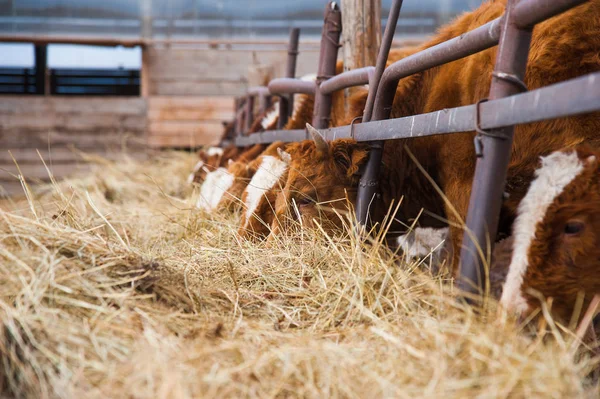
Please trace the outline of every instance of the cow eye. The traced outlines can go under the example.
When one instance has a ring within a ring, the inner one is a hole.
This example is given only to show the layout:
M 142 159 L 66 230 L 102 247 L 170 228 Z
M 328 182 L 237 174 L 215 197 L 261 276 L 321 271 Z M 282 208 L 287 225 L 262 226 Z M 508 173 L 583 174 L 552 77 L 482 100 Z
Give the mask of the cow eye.
M 565 224 L 564 230 L 564 234 L 569 235 L 576 235 L 582 232 L 583 231 L 585 226 L 583 222 L 579 221 L 570 221 Z
M 310 197 L 306 196 L 304 196 L 297 199 L 296 198 L 296 202 L 298 206 L 303 206 L 311 204 L 313 201 Z

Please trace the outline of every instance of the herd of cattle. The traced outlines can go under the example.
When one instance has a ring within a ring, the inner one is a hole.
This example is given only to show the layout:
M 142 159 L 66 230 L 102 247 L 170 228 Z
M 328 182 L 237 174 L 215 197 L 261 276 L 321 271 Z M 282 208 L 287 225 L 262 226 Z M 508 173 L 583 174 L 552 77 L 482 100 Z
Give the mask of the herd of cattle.
M 539 294 L 553 298 L 552 311 L 560 318 L 568 321 L 575 307 L 589 304 L 593 296 L 600 293 L 600 115 L 593 113 L 517 126 L 508 173 L 498 238 L 512 244 L 497 247 L 510 255 L 494 253 L 492 271 L 505 279 L 500 302 L 507 308 L 525 315 L 539 306 Z M 294 109 L 285 129 L 307 128 L 313 139 L 295 143 L 276 142 L 269 145 L 255 145 L 248 148 L 214 147 L 199 152 L 200 159 L 190 178 L 190 183 L 201 185 L 198 207 L 210 211 L 241 211 L 239 235 L 251 240 L 271 240 L 294 225 L 313 226 L 317 223 L 330 231 L 342 228 L 343 216 L 354 203 L 361 170 L 369 156 L 369 145 L 348 138 L 326 142 L 319 132 L 308 124 L 312 119 L 314 100 L 311 95 L 297 94 L 294 99 Z M 371 205 L 373 221 L 383 222 L 390 208 L 403 199 L 389 227 L 388 243 L 398 245 L 410 256 L 426 255 L 434 248 L 443 247 L 450 271 L 456 271 L 475 167 L 474 132 L 386 141 L 379 190 Z M 535 26 L 533 33 L 525 81 L 530 90 L 600 71 L 600 0 L 593 0 Z M 400 81 L 396 93 L 391 117 L 396 118 L 472 104 L 488 95 L 497 50 L 493 48 L 457 61 L 415 74 Z M 419 47 L 391 50 L 388 64 L 421 50 L 466 33 L 502 15 L 506 0 L 491 0 L 443 27 L 434 38 Z M 342 91 L 334 93 L 331 126 L 347 125 L 362 114 L 367 99 L 367 88 L 361 88 L 351 96 L 346 110 Z M 258 116 L 250 134 L 277 127 L 278 105 L 276 101 L 265 114 Z M 585 292 L 585 300 L 581 303 L 581 292 Z M 344 68 L 338 61 L 338 73 Z M 224 134 L 230 134 L 230 124 Z

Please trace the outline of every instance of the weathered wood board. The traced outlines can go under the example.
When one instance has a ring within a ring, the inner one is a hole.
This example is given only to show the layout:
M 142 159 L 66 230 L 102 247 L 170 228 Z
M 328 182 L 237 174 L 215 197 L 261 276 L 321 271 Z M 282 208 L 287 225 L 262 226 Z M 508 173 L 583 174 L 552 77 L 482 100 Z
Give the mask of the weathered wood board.
M 284 76 L 286 66 L 287 50 L 235 50 L 168 46 L 149 46 L 144 57 L 145 81 L 149 86 L 144 90 L 150 95 L 222 96 L 237 96 L 245 93 L 249 85 L 253 85 L 257 82 L 248 82 L 248 75 L 264 65 L 272 65 L 273 74 L 272 78 Z M 318 49 L 301 50 L 298 58 L 297 75 L 300 76 L 315 72 L 318 61 Z

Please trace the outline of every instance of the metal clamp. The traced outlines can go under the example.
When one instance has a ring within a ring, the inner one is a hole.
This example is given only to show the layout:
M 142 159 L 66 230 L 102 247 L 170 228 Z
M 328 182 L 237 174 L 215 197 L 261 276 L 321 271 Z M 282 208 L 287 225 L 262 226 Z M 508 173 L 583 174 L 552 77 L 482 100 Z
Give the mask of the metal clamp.
M 315 80 L 318 87 L 319 86 L 320 86 L 322 82 L 323 82 L 331 78 L 336 75 L 317 75 Z
M 353 118 L 350 124 L 350 137 L 353 139 L 355 139 L 354 132 L 354 126 L 356 121 L 360 119 L 362 123 L 363 116 L 355 116 L 357 117 Z
M 520 89 L 520 92 L 524 92 L 528 91 L 528 88 L 524 82 L 517 76 L 516 75 L 503 72 L 499 72 L 496 71 L 492 72 L 492 76 L 498 79 L 506 81 L 516 86 Z
M 483 157 L 483 136 L 504 140 L 508 139 L 505 135 L 501 134 L 493 133 L 485 130 L 481 128 L 481 119 L 480 104 L 488 101 L 488 98 L 482 98 L 475 104 L 476 108 L 475 130 L 477 134 L 474 139 L 474 144 L 476 157 L 479 158 Z

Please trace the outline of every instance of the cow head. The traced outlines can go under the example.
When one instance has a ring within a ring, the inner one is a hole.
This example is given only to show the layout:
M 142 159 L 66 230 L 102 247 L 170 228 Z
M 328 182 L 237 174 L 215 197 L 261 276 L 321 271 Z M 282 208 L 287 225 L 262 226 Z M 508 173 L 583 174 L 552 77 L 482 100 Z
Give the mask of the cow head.
M 504 306 L 525 316 L 540 305 L 540 298 L 552 298 L 552 311 L 559 320 L 569 321 L 577 302 L 578 295 L 586 295 L 582 306 L 587 306 L 593 295 L 600 293 L 600 173 L 598 166 L 598 154 L 585 149 L 574 151 L 556 152 L 542 159 L 542 166 L 535 172 L 535 178 L 518 209 L 518 215 L 513 227 L 513 253 L 501 300 Z
M 228 174 L 233 177 L 232 183 L 223 195 L 220 200 L 217 208 L 220 209 L 234 210 L 241 205 L 241 200 L 242 194 L 252 176 L 250 171 L 249 166 L 246 162 L 238 162 L 230 161 L 227 170 Z
M 359 170 L 368 158 L 368 146 L 349 139 L 341 139 L 327 143 L 319 132 L 307 123 L 307 128 L 314 140 L 308 140 L 288 146 L 286 155 L 282 156 L 289 164 L 287 181 L 276 199 L 275 208 L 276 214 L 272 226 L 271 234 L 275 235 L 286 229 L 295 222 L 299 222 L 304 226 L 313 226 L 316 221 L 326 228 L 340 225 L 341 221 L 335 211 L 348 212 L 348 200 L 353 203 L 359 179 Z

